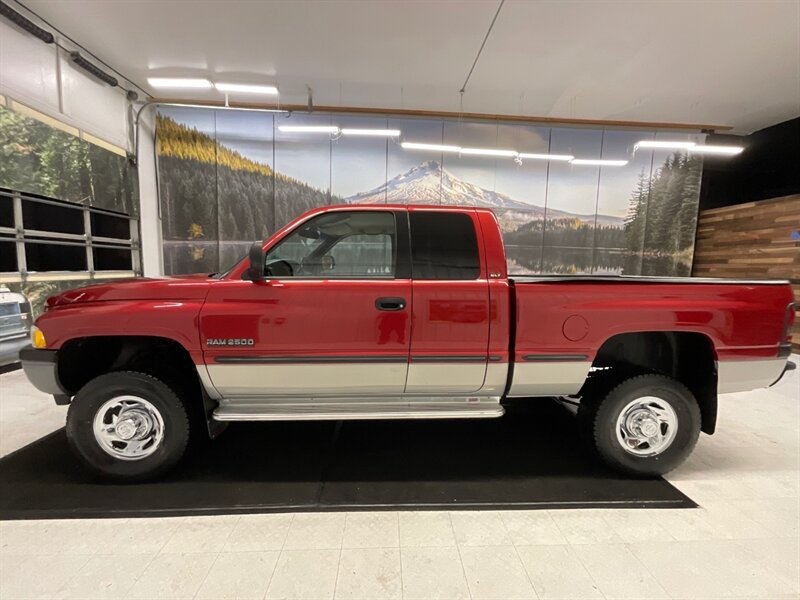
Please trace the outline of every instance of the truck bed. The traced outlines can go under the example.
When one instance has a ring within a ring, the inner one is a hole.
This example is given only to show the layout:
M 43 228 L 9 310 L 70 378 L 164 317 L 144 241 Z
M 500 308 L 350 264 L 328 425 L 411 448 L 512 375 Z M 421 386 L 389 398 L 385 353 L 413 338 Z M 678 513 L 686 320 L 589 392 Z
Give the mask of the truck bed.
M 789 307 L 794 300 L 789 282 L 779 280 L 755 281 L 702 278 L 674 278 L 619 276 L 512 276 L 509 280 L 513 292 L 516 329 L 513 345 L 515 363 L 510 395 L 577 394 L 600 350 L 614 346 L 615 336 L 651 333 L 688 333 L 704 336 L 713 347 L 719 378 L 719 392 L 730 392 L 766 386 L 779 377 L 785 363 L 781 344 Z

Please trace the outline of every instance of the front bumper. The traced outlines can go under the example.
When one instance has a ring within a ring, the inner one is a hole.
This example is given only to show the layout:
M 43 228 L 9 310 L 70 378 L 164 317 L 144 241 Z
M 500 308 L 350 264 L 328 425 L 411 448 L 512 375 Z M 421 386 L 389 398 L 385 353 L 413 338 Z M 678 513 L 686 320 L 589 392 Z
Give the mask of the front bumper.
M 23 369 L 30 382 L 39 390 L 45 393 L 53 395 L 57 404 L 69 404 L 70 397 L 60 382 L 58 375 L 57 350 L 36 349 L 29 346 L 20 351 L 20 357 Z

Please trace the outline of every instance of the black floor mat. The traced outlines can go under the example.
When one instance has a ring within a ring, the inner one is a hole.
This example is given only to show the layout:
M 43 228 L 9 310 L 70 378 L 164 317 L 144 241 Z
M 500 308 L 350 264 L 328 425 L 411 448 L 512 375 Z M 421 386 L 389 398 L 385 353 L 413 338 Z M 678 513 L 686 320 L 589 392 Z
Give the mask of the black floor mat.
M 511 407 L 504 418 L 486 420 L 247 423 L 233 424 L 216 440 L 190 455 L 180 468 L 156 482 L 143 484 L 109 484 L 88 473 L 70 452 L 62 429 L 0 460 L 0 519 L 145 516 L 317 510 L 391 509 L 556 508 L 577 507 L 692 507 L 696 504 L 663 479 L 633 479 L 615 474 L 599 463 L 579 441 L 574 418 L 553 401 L 539 400 Z

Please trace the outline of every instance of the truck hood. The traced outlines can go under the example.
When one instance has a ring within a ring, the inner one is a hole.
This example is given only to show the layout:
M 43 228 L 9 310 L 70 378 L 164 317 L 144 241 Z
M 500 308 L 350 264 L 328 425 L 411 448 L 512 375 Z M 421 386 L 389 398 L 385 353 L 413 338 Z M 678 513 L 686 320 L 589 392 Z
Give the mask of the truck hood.
M 203 299 L 206 295 L 209 288 L 216 280 L 209 278 L 208 274 L 198 274 L 186 276 L 162 278 L 139 278 L 124 280 L 118 280 L 72 289 L 50 297 L 47 301 L 47 307 L 52 308 L 68 306 L 80 303 L 107 301 L 134 300 L 190 300 Z

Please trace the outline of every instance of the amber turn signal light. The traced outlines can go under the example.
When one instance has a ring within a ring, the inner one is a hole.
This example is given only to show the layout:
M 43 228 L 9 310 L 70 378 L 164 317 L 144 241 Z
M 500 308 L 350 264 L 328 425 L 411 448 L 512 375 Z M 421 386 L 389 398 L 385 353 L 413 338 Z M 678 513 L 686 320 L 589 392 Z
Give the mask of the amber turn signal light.
M 37 327 L 33 325 L 31 332 L 31 336 L 32 344 L 34 348 L 41 349 L 46 348 L 46 342 L 45 337 L 42 331 Z

